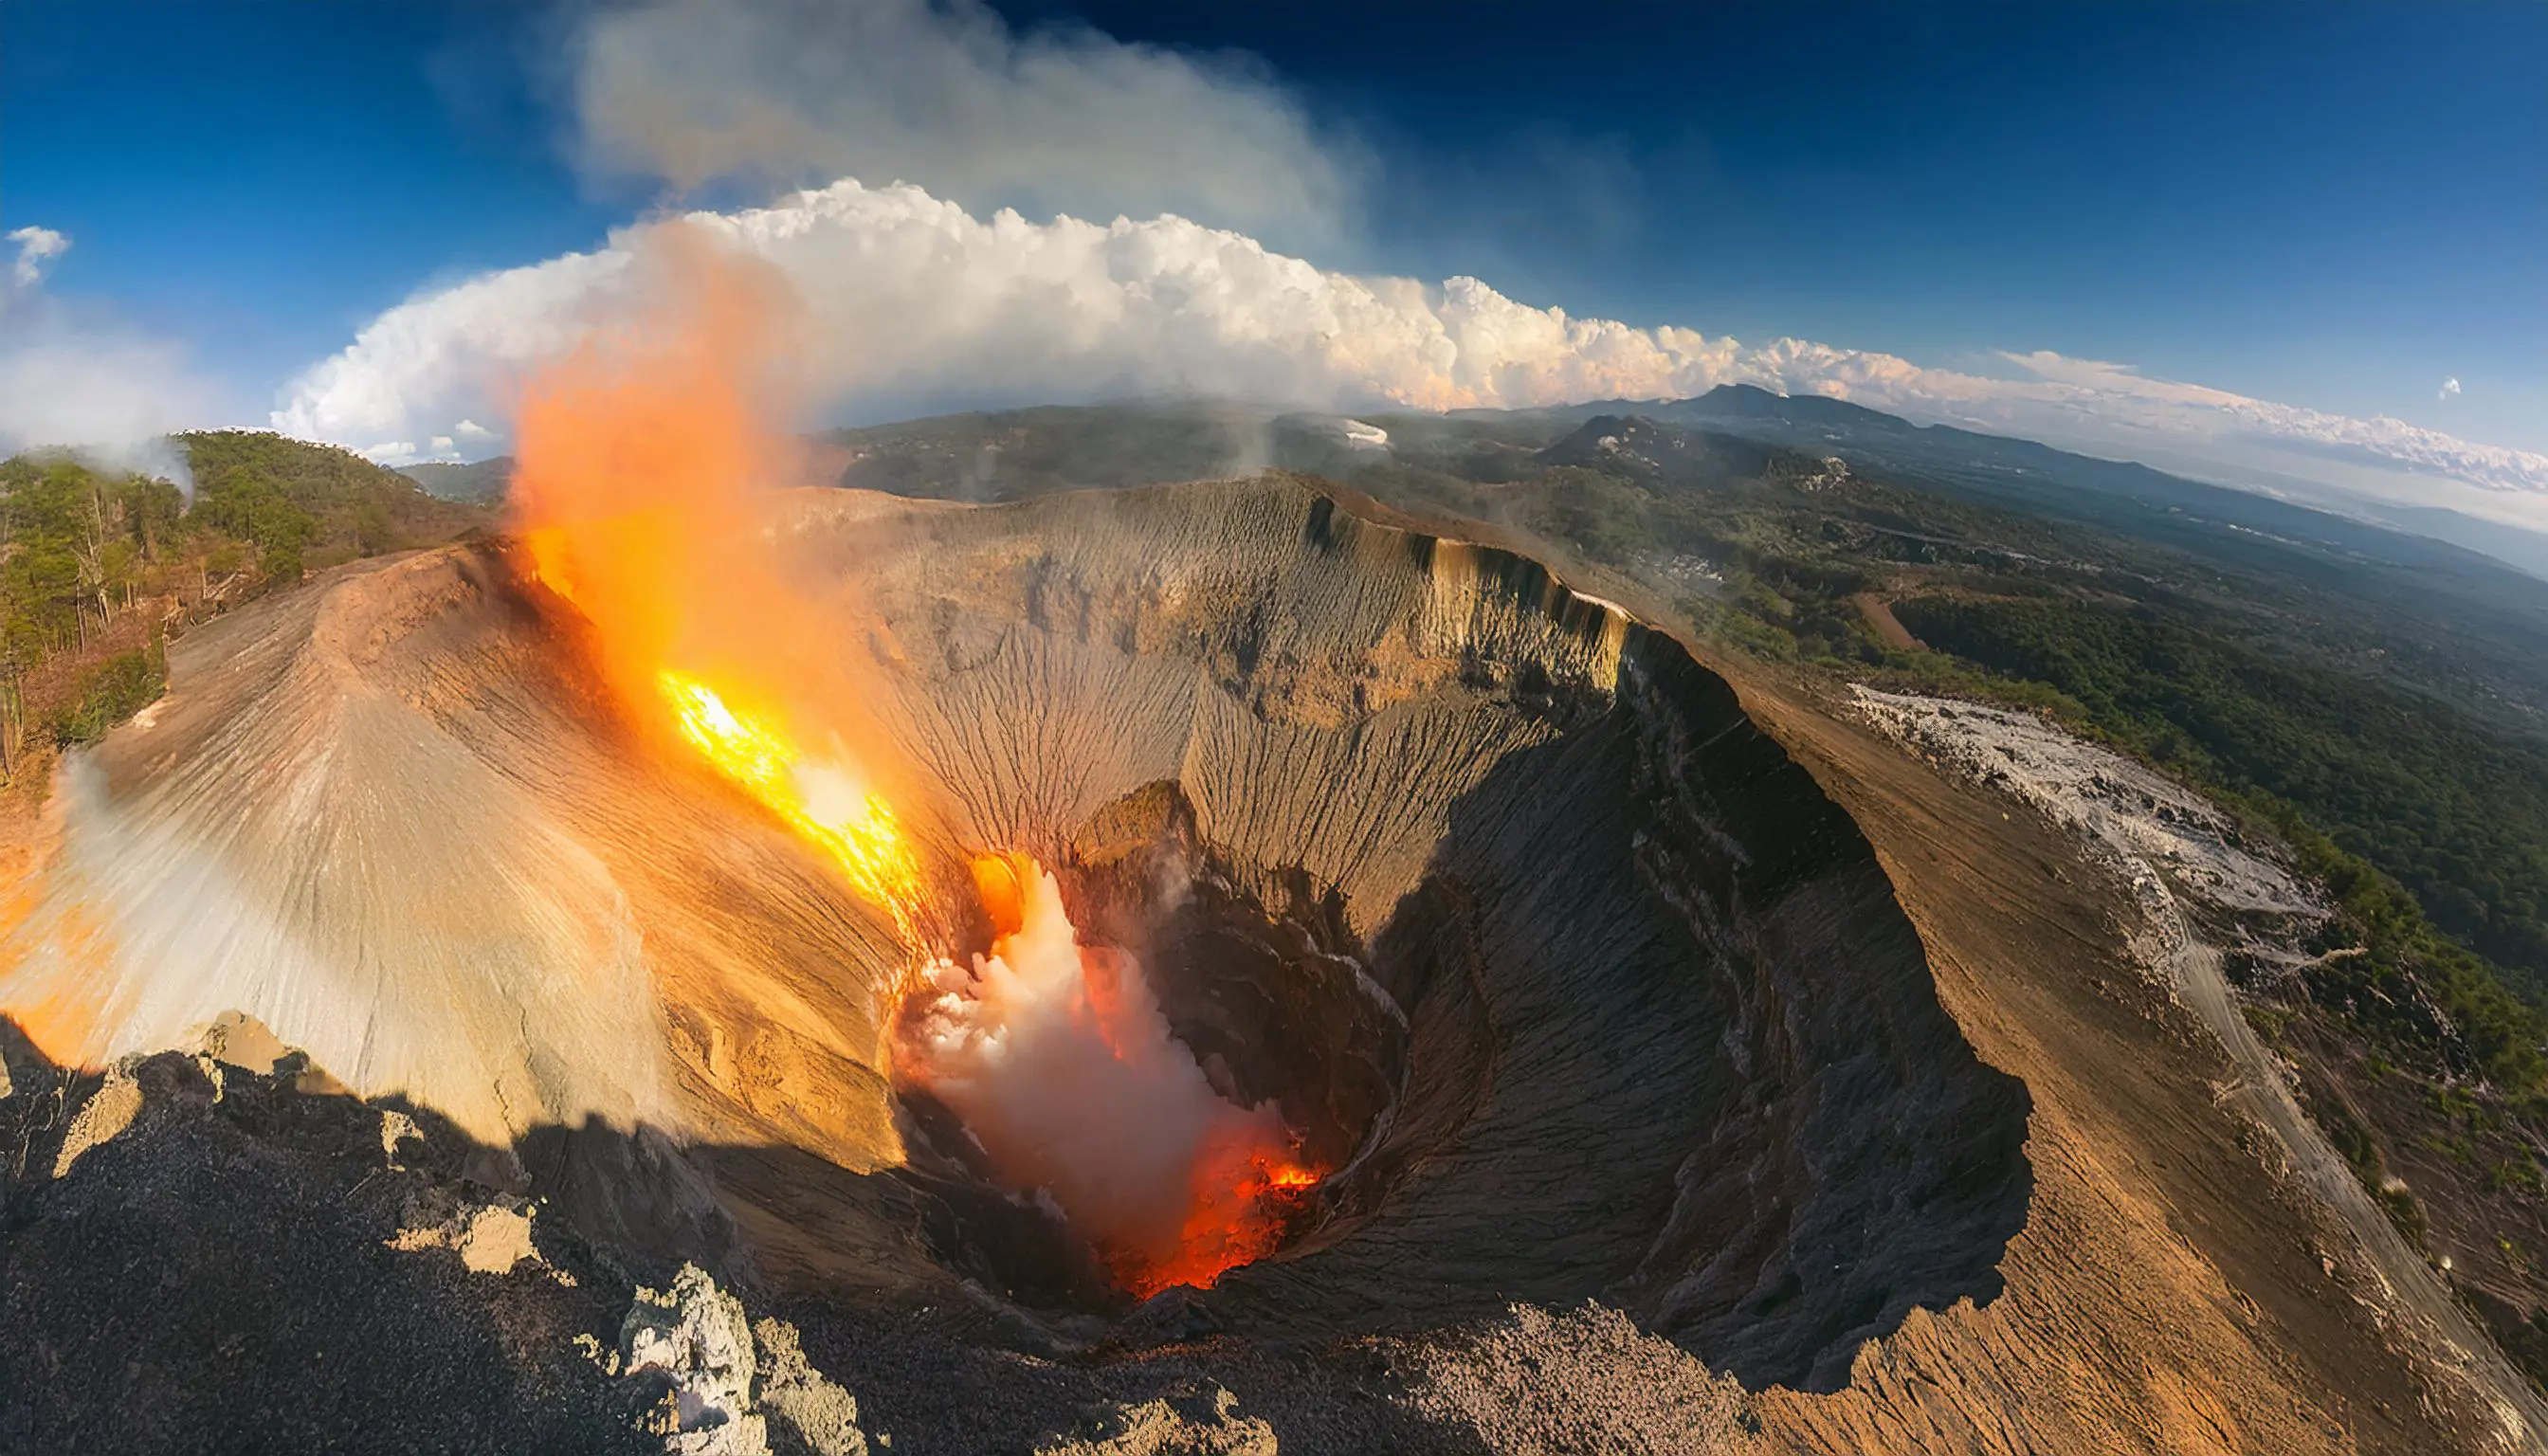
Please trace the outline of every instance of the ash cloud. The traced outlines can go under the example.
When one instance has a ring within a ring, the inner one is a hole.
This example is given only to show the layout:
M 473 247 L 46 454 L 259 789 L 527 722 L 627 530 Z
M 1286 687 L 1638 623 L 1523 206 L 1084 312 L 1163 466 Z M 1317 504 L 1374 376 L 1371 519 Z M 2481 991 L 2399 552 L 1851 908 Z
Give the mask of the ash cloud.
M 582 162 L 596 172 L 659 177 L 682 193 L 722 179 L 790 185 L 852 177 L 875 187 L 907 179 L 973 207 L 1143 216 L 1176 213 L 1306 241 L 1333 233 L 1356 191 L 1350 151 L 1320 136 L 1300 104 L 1251 57 L 1127 44 L 1080 25 L 1017 32 L 980 0 L 660 0 L 589 16 L 578 37 L 575 87 Z

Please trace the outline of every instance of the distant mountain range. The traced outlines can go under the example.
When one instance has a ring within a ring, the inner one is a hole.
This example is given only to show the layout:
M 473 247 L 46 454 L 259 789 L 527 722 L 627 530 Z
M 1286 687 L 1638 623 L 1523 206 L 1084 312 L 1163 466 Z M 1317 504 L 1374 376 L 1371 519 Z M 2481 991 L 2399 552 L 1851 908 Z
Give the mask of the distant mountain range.
M 1662 401 L 1607 400 L 1544 410 L 1455 411 L 1446 416 L 1379 412 L 1360 416 L 1392 434 L 1386 445 L 1346 431 L 1352 420 L 1208 402 L 1036 408 L 947 415 L 822 433 L 817 442 L 845 453 L 839 483 L 901 493 L 983 499 L 1248 472 L 1270 466 L 1326 474 L 1370 458 L 1373 450 L 1440 449 L 1446 437 L 1466 436 L 1536 448 L 1598 416 L 1638 417 L 1849 461 L 1855 466 L 1929 479 L 1964 493 L 2064 517 L 2115 525 L 2118 510 L 2142 517 L 2180 512 L 2219 525 L 2445 568 L 2468 566 L 2467 551 L 2548 580 L 2548 535 L 2444 509 L 2360 502 L 2354 514 L 2179 477 L 2142 465 L 2081 455 L 2033 441 L 1941 425 L 1924 425 L 1845 401 L 1813 396 L 1782 396 L 1748 385 L 1725 385 L 1695 398 Z M 514 466 L 510 456 L 473 463 L 411 465 L 401 472 L 437 498 L 481 503 L 501 499 Z M 2424 555 L 2395 540 L 2400 535 L 2447 544 L 2458 551 Z
M 1825 440 L 1944 464 L 1959 454 L 1976 465 L 2009 469 L 2160 504 L 2207 511 L 2215 517 L 2274 533 L 2324 533 L 2326 537 L 2361 544 L 2352 530 L 2326 528 L 2325 521 L 2361 521 L 2440 541 L 2507 563 L 2531 575 L 2548 578 L 2548 535 L 2439 507 L 2408 507 L 2361 500 L 2350 512 L 2316 504 L 2301 504 L 2251 491 L 2197 482 L 2138 464 L 2100 460 L 2029 441 L 1945 426 L 1922 426 L 1843 402 L 1806 397 L 1787 399 L 1746 386 L 1730 386 L 1684 404 L 1694 420 L 1749 421 L 1761 429 L 1783 427 L 1796 432 L 1785 441 L 1802 446 L 1805 431 L 1820 430 Z
M 2116 498 L 2155 511 L 2184 511 L 2242 528 L 2396 557 L 2399 547 L 2364 534 L 2422 536 L 2548 578 L 2548 535 L 2436 507 L 2402 507 L 2362 501 L 2354 515 L 2245 490 L 2194 481 L 2135 463 L 2104 460 L 2026 440 L 1944 425 L 1922 425 L 1848 402 L 1815 396 L 1782 396 L 1748 385 L 1726 385 L 1698 397 L 1676 401 L 1604 401 L 1533 412 L 1553 419 L 1580 420 L 1599 415 L 1640 415 L 1671 423 L 1742 436 L 1961 486 L 1972 493 L 2059 515 L 2110 522 L 2111 510 L 2078 501 L 2081 492 Z M 2453 552 L 2432 562 L 2436 567 L 2465 561 Z M 1464 411 L 1459 417 L 1488 417 L 1504 411 Z
M 501 500 L 507 491 L 515 464 L 511 456 L 502 456 L 467 464 L 428 463 L 403 467 L 398 471 L 432 496 L 440 500 L 489 504 Z

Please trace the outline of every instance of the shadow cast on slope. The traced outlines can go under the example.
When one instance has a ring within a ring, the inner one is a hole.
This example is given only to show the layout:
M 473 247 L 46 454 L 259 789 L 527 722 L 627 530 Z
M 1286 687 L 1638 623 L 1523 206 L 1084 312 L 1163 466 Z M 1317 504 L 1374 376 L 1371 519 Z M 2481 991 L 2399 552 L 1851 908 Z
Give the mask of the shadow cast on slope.
M 1858 828 L 1675 642 L 1637 628 L 1614 703 L 1542 746 L 1513 753 L 1458 803 L 1422 880 L 1374 935 L 1370 971 L 1407 1011 L 1413 1038 L 1398 1120 L 1328 1192 L 1336 1223 L 1293 1257 L 1239 1269 L 1198 1302 L 1237 1324 L 1290 1335 L 1437 1328 L 1494 1316 L 1510 1300 L 1559 1307 L 1597 1297 L 1748 1384 L 1838 1389 L 1860 1344 L 1894 1330 L 1911 1310 L 1996 1298 L 2004 1246 L 2025 1223 L 2032 1189 L 2024 1084 L 1979 1062 L 1938 1000 L 1924 951 Z
M 663 1452 L 661 1377 L 619 1378 L 605 1361 L 640 1283 L 662 1288 L 697 1242 L 725 1253 L 724 1282 L 799 1325 L 807 1358 L 852 1389 L 864 1429 L 917 1454 L 1042 1450 L 1075 1431 L 1103 1433 L 1122 1410 L 1157 1402 L 1208 1427 L 1227 1388 L 1281 1436 L 1431 1456 L 1480 1456 L 1479 1439 L 1402 1409 L 1395 1384 L 1358 1367 L 1317 1368 L 1298 1353 L 1215 1343 L 1129 1359 L 1021 1357 L 1049 1336 L 956 1281 L 820 1297 L 760 1287 L 727 1227 L 594 1197 L 670 1153 L 683 1182 L 743 1155 L 814 1200 L 848 1191 L 910 1212 L 896 1179 L 854 1174 L 789 1148 L 682 1149 L 652 1131 L 546 1128 L 515 1149 L 480 1143 L 429 1110 L 352 1098 L 295 1055 L 271 1073 L 172 1051 L 124 1061 L 102 1073 L 56 1067 L 2 1016 L 0 1047 L 12 1087 L 0 1100 L 0 1452 L 140 1455 L 295 1450 L 396 1453 Z M 530 1260 L 474 1270 L 458 1249 L 415 1238 L 484 1208 L 532 1209 Z M 647 1246 L 587 1236 L 573 1213 Z

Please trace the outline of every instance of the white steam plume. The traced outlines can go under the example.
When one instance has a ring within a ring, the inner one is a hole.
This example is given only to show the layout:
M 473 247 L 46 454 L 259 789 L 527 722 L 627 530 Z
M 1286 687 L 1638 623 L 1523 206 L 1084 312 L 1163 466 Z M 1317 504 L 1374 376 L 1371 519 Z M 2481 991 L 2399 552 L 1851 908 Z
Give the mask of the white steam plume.
M 919 1073 L 963 1123 L 1013 1187 L 1046 1192 L 1084 1236 L 1152 1267 L 1170 1262 L 1187 1239 L 1201 1182 L 1233 1182 L 1248 1152 L 1287 1149 L 1288 1137 L 1276 1108 L 1242 1109 L 1217 1095 L 1189 1049 L 1174 1039 L 1138 963 L 1122 952 L 1078 946 L 1053 875 L 1037 868 L 1022 886 L 1021 925 L 974 961 L 971 974 L 944 961 L 931 969 L 932 995 L 918 1028 Z
M 1017 34 L 981 0 L 659 0 L 592 14 L 579 36 L 576 87 L 585 162 L 598 169 L 660 177 L 684 190 L 719 177 L 791 184 L 853 176 L 873 186 L 908 179 L 971 206 L 1141 216 L 1170 211 L 1307 241 L 1328 232 L 1351 199 L 1350 168 L 1316 136 L 1303 109 L 1258 64 L 1238 55 L 1207 55 L 1120 42 L 1082 26 Z
M 5 234 L 19 248 L 5 285 L 0 287 L 0 455 L 37 447 L 68 448 L 118 468 L 144 471 L 174 480 L 191 494 L 192 482 L 182 453 L 165 438 L 170 431 L 206 419 L 211 393 L 191 369 L 181 348 L 51 297 L 41 287 L 47 267 L 70 249 L 71 238 L 53 229 L 27 226 Z

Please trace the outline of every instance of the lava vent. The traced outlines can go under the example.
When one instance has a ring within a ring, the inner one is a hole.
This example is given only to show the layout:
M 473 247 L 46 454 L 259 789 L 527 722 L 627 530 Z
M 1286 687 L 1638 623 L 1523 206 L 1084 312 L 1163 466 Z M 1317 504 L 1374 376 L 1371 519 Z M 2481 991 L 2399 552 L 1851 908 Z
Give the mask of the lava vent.
M 1304 483 L 1268 480 L 1064 496 L 981 508 L 833 492 L 777 497 L 773 532 L 834 671 L 861 684 L 860 752 L 899 836 L 895 905 L 862 893 L 769 800 L 777 759 L 728 774 L 663 749 L 594 679 L 572 617 L 498 545 L 360 566 L 193 634 L 174 650 L 170 697 L 68 771 L 51 860 L 13 913 L 0 1002 L 52 1056 L 87 1060 L 177 1045 L 228 1012 L 256 1018 L 350 1087 L 449 1120 L 486 1147 L 487 1176 L 539 1190 L 598 1237 L 741 1270 L 789 1293 L 940 1320 L 989 1338 L 1113 1348 L 1197 1327 L 1286 1341 L 1451 1326 L 1522 1303 L 1607 1302 L 1746 1382 L 1837 1387 L 1859 1347 L 1920 1308 L 1996 1296 L 2001 1253 L 2029 1207 L 2024 1088 L 1978 1061 L 1939 1004 L 1921 945 L 1858 829 L 1679 645 L 1514 555 L 1380 523 Z M 983 1028 L 994 973 L 1079 1008 L 1100 1040 L 1218 1106 L 1175 1145 L 1236 1190 L 1201 1265 L 1093 1228 L 1084 1159 L 1022 1177 L 1020 1159 L 1081 1137 L 1157 1141 L 1138 1090 L 995 1110 L 946 1048 Z M 1036 981 L 1030 952 L 1076 967 Z

